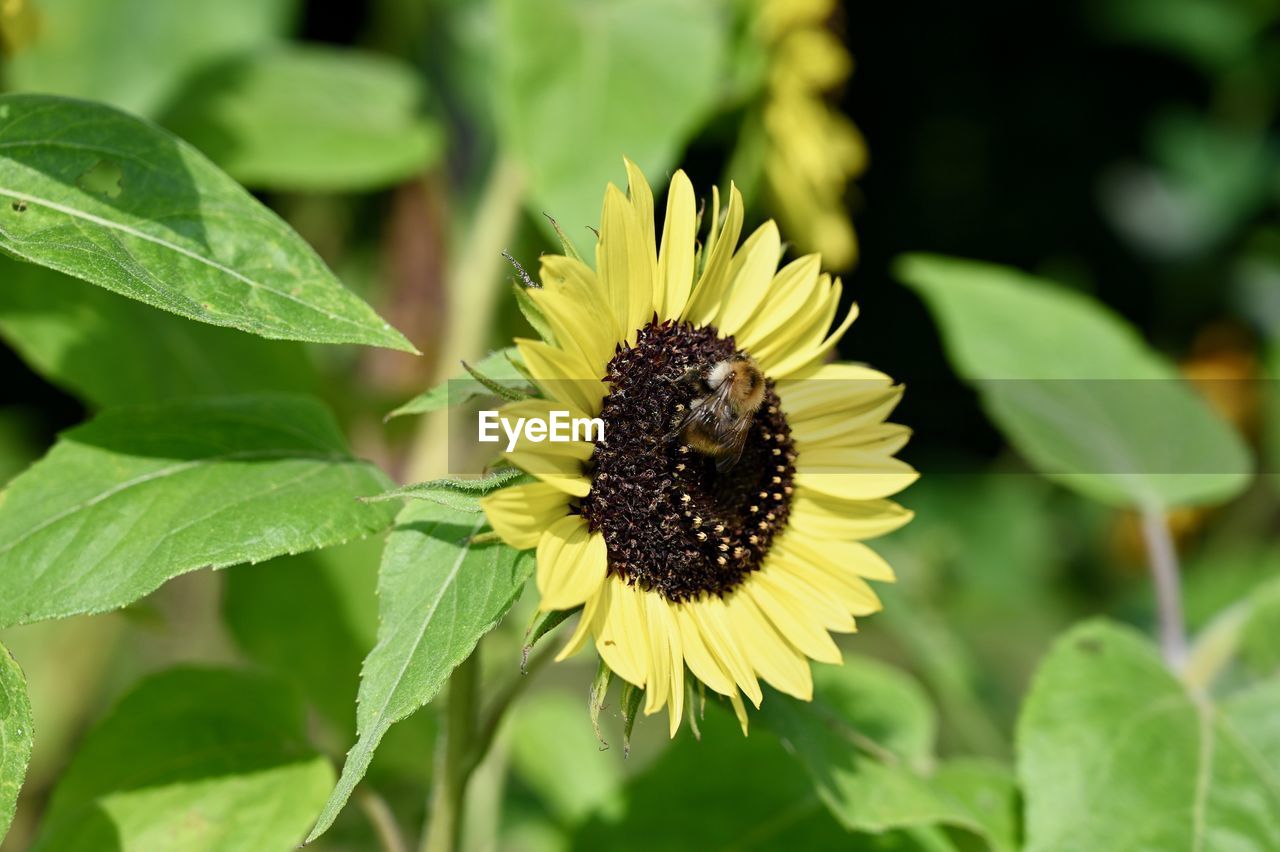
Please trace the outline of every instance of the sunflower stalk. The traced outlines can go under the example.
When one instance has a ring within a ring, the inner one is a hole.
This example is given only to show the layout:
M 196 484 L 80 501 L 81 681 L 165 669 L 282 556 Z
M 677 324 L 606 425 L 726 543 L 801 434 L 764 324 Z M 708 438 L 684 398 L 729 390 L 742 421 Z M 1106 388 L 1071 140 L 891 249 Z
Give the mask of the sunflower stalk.
M 469 229 L 471 235 L 448 274 L 448 320 L 439 364 L 450 365 L 482 355 L 498 304 L 501 285 L 502 250 L 508 243 L 518 224 L 525 183 L 522 171 L 510 159 L 500 159 L 492 166 Z M 448 426 L 453 415 L 448 409 L 432 412 L 421 424 L 411 453 L 408 474 L 410 479 L 425 480 L 437 476 L 447 468 Z
M 1155 505 L 1146 505 L 1141 510 L 1141 526 L 1155 589 L 1160 647 L 1167 666 L 1175 672 L 1181 672 L 1187 660 L 1187 640 L 1181 600 L 1179 566 L 1177 552 L 1164 510 Z
M 435 776 L 421 848 L 422 852 L 452 852 L 458 848 L 467 783 L 477 761 L 473 760 L 473 742 L 477 729 L 478 690 L 480 671 L 479 647 L 453 671 L 450 677 L 445 714 L 436 750 Z

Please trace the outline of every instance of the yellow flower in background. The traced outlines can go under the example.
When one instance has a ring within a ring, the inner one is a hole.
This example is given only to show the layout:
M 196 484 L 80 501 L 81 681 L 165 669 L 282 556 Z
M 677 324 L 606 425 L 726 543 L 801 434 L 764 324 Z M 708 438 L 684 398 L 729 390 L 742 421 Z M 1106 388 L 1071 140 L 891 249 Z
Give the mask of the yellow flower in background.
M 829 105 L 824 95 L 843 83 L 852 72 L 852 59 L 840 41 L 825 26 L 835 8 L 835 0 L 762 0 L 757 23 L 759 34 L 770 55 L 763 118 L 766 143 L 763 166 L 767 190 L 790 237 L 803 249 L 820 252 L 831 268 L 848 269 L 857 258 L 857 239 L 844 204 L 846 184 L 864 171 L 867 160 L 866 146 L 859 131 L 849 119 Z
M 546 398 L 510 403 L 501 416 L 549 418 L 551 410 L 604 419 L 604 439 L 596 443 L 518 443 L 505 457 L 539 481 L 500 489 L 482 502 L 488 519 L 502 540 L 519 549 L 535 548 L 541 610 L 584 609 L 561 660 L 592 643 L 612 672 L 644 690 L 646 714 L 668 707 L 672 735 L 680 725 L 686 694 L 686 672 L 732 702 L 746 731 L 744 695 L 758 707 L 762 681 L 801 700 L 813 695 L 809 659 L 838 664 L 842 656 L 828 632 L 854 632 L 854 618 L 882 608 L 868 580 L 893 581 L 891 568 L 862 542 L 908 522 L 912 514 L 886 498 L 914 481 L 916 472 L 893 456 L 909 438 L 907 428 L 884 422 L 903 392 L 888 376 L 861 365 L 827 363 L 828 356 L 857 315 L 852 309 L 832 332 L 841 293 L 841 282 L 822 272 L 818 255 L 807 255 L 778 268 L 783 245 L 771 220 L 738 245 L 743 222 L 742 196 L 731 187 L 726 208 L 714 192 L 706 244 L 698 251 L 695 193 L 683 171 L 671 180 L 660 245 L 655 234 L 654 199 L 642 174 L 628 161 L 629 194 L 608 186 L 593 269 L 575 257 L 548 254 L 541 259 L 541 288 L 527 291 L 544 316 L 555 343 L 518 339 L 518 352 Z M 687 380 L 692 373 L 713 384 L 714 364 L 757 364 L 764 386 L 736 463 L 691 447 L 679 425 L 704 396 Z
M 36 11 L 28 0 L 0 0 L 0 51 L 7 55 L 13 55 L 34 41 L 37 34 L 39 19 Z

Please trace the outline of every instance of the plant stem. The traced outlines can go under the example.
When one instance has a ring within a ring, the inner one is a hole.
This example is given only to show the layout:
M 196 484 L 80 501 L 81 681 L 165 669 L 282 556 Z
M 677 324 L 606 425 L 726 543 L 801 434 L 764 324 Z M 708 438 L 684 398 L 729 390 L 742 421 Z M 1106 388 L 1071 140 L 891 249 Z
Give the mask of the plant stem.
M 460 368 L 460 361 L 486 355 L 488 339 L 501 294 L 506 292 L 502 251 L 508 247 L 518 224 L 525 184 L 522 172 L 510 159 L 499 159 L 492 166 L 468 229 L 469 234 L 455 260 L 450 263 L 446 284 L 448 318 L 443 327 L 444 338 L 438 363 L 439 381 L 450 379 Z M 448 440 L 451 409 L 443 409 L 423 417 L 410 456 L 408 475 L 409 481 L 420 481 L 442 475 L 448 470 Z
M 409 848 L 386 801 L 380 795 L 361 787 L 357 792 L 356 800 L 368 818 L 385 852 L 408 852 Z
M 1176 549 L 1163 508 L 1148 504 L 1141 509 L 1142 529 L 1156 594 L 1160 646 L 1166 663 L 1174 671 L 1181 671 L 1187 659 L 1187 642 L 1181 600 L 1179 566 Z
M 473 740 L 472 762 L 477 765 L 484 759 L 493 743 L 505 713 L 523 691 L 535 673 L 554 657 L 554 652 L 550 649 L 544 649 L 539 653 L 534 654 L 523 672 L 516 673 L 494 700 L 488 711 Z
M 476 731 L 480 661 L 478 648 L 455 669 L 450 677 L 446 709 L 436 749 L 436 766 L 431 799 L 421 847 L 422 852 L 453 852 L 458 848 L 466 786 L 475 763 L 472 756 L 473 739 Z

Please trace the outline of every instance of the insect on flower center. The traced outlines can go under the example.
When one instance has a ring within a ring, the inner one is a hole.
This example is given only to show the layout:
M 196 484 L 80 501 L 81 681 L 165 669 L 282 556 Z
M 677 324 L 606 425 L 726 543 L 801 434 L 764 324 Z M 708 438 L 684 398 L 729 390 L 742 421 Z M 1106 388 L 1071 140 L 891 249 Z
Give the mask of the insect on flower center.
M 592 530 L 602 532 L 607 544 L 610 572 L 672 601 L 688 600 L 706 593 L 724 596 L 761 566 L 775 535 L 785 526 L 790 510 L 795 454 L 791 433 L 771 381 L 766 380 L 764 395 L 754 413 L 737 463 L 716 465 L 718 459 L 688 443 L 678 428 L 691 405 L 705 396 L 689 376 L 704 378 L 712 367 L 740 355 L 732 338 L 721 338 L 715 328 L 655 321 L 641 331 L 634 346 L 621 348 L 609 362 L 606 379 L 611 389 L 602 406 L 606 440 L 597 444 L 591 460 L 592 489 L 580 507 Z

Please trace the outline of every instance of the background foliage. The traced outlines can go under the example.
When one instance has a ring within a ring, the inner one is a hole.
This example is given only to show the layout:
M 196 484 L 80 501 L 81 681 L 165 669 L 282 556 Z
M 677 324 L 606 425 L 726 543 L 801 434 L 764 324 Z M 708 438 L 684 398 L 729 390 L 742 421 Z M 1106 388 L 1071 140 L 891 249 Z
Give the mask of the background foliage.
M 905 456 L 925 474 L 902 498 L 917 520 L 876 547 L 899 571 L 882 614 L 863 620 L 840 668 L 818 666 L 813 704 L 769 695 L 746 740 L 716 703 L 672 742 L 610 692 L 595 733 L 588 712 L 589 662 L 519 670 L 532 601 L 519 599 L 532 559 L 465 536 L 484 530 L 473 492 L 448 484 L 412 492 L 422 500 L 357 501 L 446 469 L 449 403 L 485 390 L 477 381 L 423 393 L 479 359 L 488 376 L 519 378 L 499 349 L 528 327 L 512 298 L 504 248 L 527 263 L 556 246 L 555 221 L 582 246 L 625 153 L 656 183 L 683 166 L 700 191 L 734 178 L 756 223 L 789 209 L 769 179 L 767 101 L 787 60 L 758 22 L 788 4 L 735 0 L 377 0 L 339 5 L 297 0 L 17 0 L 0 4 L 0 342 L 0 832 L 3 850 L 289 849 L 310 834 L 319 850 L 407 849 L 458 762 L 433 763 L 445 681 L 458 665 L 483 700 L 475 741 L 493 743 L 471 779 L 462 835 L 466 849 L 839 848 L 881 850 L 1280 849 L 1280 393 L 1279 5 L 1268 0 L 1053 4 L 1035 25 L 1009 0 L 963 5 L 850 4 L 820 21 L 857 57 L 857 74 L 826 97 L 866 135 L 870 166 L 843 195 L 861 247 L 845 288 L 862 312 L 840 355 L 884 368 L 909 387 L 898 418 L 916 430 Z M 1190 654 L 1176 675 L 1160 660 L 1143 525 L 1167 530 L 1180 558 Z

